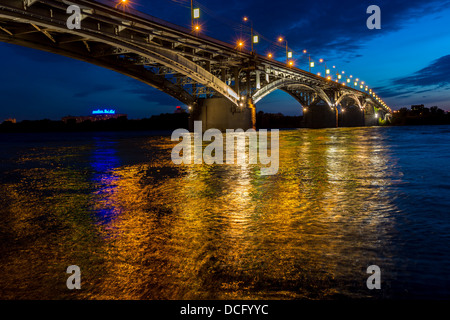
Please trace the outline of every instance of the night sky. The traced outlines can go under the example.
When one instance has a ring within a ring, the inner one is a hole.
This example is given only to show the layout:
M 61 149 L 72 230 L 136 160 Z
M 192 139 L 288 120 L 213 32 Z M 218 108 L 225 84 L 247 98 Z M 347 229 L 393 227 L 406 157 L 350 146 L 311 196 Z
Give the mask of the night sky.
M 225 1 L 203 0 L 194 4 L 202 9 L 200 22 L 206 35 L 234 44 L 241 36 L 249 42 L 249 29 L 241 19 L 246 15 L 253 21 L 254 29 L 260 36 L 260 42 L 255 48 L 261 55 L 272 51 L 280 61 L 285 61 L 285 50 L 275 44 L 278 36 L 285 36 L 293 52 L 297 67 L 307 70 L 307 57 L 301 53 L 306 48 L 314 61 L 324 58 L 328 68 L 333 66 L 365 81 L 391 108 L 396 109 L 414 104 L 424 104 L 428 107 L 436 105 L 450 112 L 450 1 L 397 0 L 379 1 L 343 0 L 339 1 L 323 0 L 310 1 L 286 0 L 269 1 L 243 0 L 231 0 Z M 127 114 L 132 119 L 149 117 L 154 114 L 173 112 L 179 102 L 167 95 L 135 80 L 109 70 L 64 57 L 23 47 L 0 43 L 0 121 L 12 117 L 18 120 L 47 118 L 57 120 L 66 115 L 89 115 L 92 109 L 107 107 Z M 134 0 L 133 8 L 188 28 L 190 21 L 190 0 Z M 301 114 L 301 108 L 293 98 L 282 92 L 276 92 L 257 103 L 257 110 L 295 115 Z M 370 30 L 366 27 L 367 7 L 374 4 L 381 8 L 381 30 Z M 324 72 L 324 66 L 316 66 L 312 72 Z

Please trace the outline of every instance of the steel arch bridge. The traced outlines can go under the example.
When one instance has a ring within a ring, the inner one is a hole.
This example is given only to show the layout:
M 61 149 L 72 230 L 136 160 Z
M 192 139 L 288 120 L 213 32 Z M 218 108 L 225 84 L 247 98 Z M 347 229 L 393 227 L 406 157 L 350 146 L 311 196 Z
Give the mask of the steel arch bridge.
M 137 11 L 125 12 L 112 7 L 111 2 L 86 0 L 0 0 L 0 41 L 42 50 L 77 59 L 119 72 L 160 90 L 193 108 L 191 118 L 208 122 L 205 127 L 254 127 L 255 104 L 272 92 L 279 89 L 291 95 L 304 107 L 314 112 L 316 106 L 327 106 L 337 116 L 339 106 L 356 106 L 365 114 L 379 113 L 382 117 L 392 111 L 378 97 L 310 73 L 244 50 L 237 50 L 234 46 L 203 35 L 195 35 L 189 30 Z M 69 5 L 77 5 L 81 10 L 81 29 L 70 30 L 66 24 L 70 14 L 66 12 Z

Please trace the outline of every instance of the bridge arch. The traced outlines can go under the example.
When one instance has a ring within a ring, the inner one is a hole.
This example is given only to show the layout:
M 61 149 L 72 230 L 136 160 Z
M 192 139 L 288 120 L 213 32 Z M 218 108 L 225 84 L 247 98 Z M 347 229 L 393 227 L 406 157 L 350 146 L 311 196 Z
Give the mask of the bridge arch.
M 330 99 L 324 91 L 320 88 L 315 86 L 302 83 L 297 80 L 287 79 L 284 78 L 273 81 L 255 92 L 252 97 L 253 101 L 255 104 L 263 98 L 276 90 L 280 89 L 288 93 L 292 96 L 304 106 L 307 105 L 306 101 L 300 97 L 293 93 L 292 88 L 299 89 L 303 88 L 309 91 L 313 92 L 324 101 L 329 105 L 327 106 L 333 107 L 333 104 Z
M 362 109 L 363 107 L 360 100 L 355 94 L 347 92 L 344 92 L 336 101 L 336 106 L 340 104 L 344 99 L 350 99 L 356 102 L 357 106 Z
M 281 88 L 280 90 L 287 93 L 288 94 L 296 100 L 302 107 L 306 107 L 307 105 L 307 104 L 306 100 L 299 96 L 294 94 L 290 91 L 286 89 Z
M 40 50 L 60 55 L 78 60 L 92 64 L 120 73 L 144 83 L 165 93 L 186 104 L 191 104 L 194 100 L 193 96 L 185 90 L 175 85 L 170 81 L 157 75 L 149 70 L 134 68 L 130 65 L 121 65 L 116 63 L 116 60 L 106 58 L 104 59 L 92 59 L 79 52 L 65 50 L 61 48 L 51 47 L 37 43 L 23 42 L 19 40 L 10 40 L 4 41 L 9 43 Z M 0 41 L 2 38 L 0 35 Z
M 208 71 L 189 59 L 149 40 L 151 36 L 144 41 L 120 36 L 120 31 L 126 29 L 123 21 L 115 21 L 118 27 L 103 28 L 100 32 L 100 22 L 97 30 L 92 23 L 82 23 L 82 28 L 73 30 L 67 29 L 66 22 L 68 15 L 63 12 L 51 12 L 50 17 L 34 13 L 24 8 L 19 9 L 0 4 L 0 20 L 7 20 L 7 25 L 0 29 L 0 41 L 54 53 L 100 66 L 123 74 L 138 80 L 164 92 L 186 104 L 191 104 L 197 99 L 180 84 L 179 79 L 172 80 L 147 67 L 151 64 L 157 64 L 168 69 L 210 89 L 229 100 L 236 106 L 239 102 L 239 96 L 231 87 Z M 38 37 L 31 37 L 26 35 L 33 32 L 39 32 L 46 36 Z M 16 29 L 21 31 L 16 33 Z

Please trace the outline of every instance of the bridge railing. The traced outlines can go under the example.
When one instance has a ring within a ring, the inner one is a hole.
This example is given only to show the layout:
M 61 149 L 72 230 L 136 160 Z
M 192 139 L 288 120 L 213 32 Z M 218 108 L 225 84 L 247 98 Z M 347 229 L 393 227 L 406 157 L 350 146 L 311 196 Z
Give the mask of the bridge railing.
M 251 56 L 251 52 L 247 50 L 236 51 L 235 47 L 230 44 L 202 34 L 193 35 L 189 29 L 161 19 L 129 7 L 124 11 L 115 8 L 117 1 L 107 0 L 80 0 L 87 4 L 92 2 L 101 4 L 124 14 L 128 14 L 154 23 L 167 28 L 178 31 L 189 37 L 205 40 L 224 47 L 245 58 L 249 58 Z M 293 67 L 286 68 L 286 64 L 257 54 L 258 59 L 265 62 L 280 68 L 286 69 L 298 74 L 321 81 L 327 81 L 327 80 L 306 70 Z M 365 96 L 372 98 L 371 96 L 355 88 L 347 87 L 344 89 L 356 92 L 361 93 Z M 211 82 L 218 85 L 222 85 L 222 80 L 220 83 L 216 83 L 215 79 L 211 79 Z M 197 70 L 198 74 L 203 73 L 198 67 Z M 224 88 L 225 91 L 228 91 Z
M 148 14 L 144 13 L 132 8 L 127 7 L 126 11 L 121 11 L 120 9 L 116 9 L 117 1 L 105 0 L 86 1 L 82 1 L 87 3 L 91 2 L 95 2 L 107 6 L 111 9 L 115 9 L 125 14 L 129 14 L 149 21 L 165 27 L 179 31 L 188 35 L 192 35 L 192 37 L 199 38 L 209 41 L 213 42 L 216 44 L 227 47 L 229 49 L 236 49 L 233 45 L 217 39 L 201 34 L 197 34 L 195 35 L 191 34 L 192 30 L 161 19 Z

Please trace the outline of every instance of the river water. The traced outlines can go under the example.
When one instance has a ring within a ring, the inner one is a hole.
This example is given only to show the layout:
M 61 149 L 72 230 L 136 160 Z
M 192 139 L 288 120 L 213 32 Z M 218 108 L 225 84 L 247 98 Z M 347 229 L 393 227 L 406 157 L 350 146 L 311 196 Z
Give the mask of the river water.
M 352 298 L 387 299 L 450 299 L 450 126 L 424 126 L 420 127 L 378 127 L 311 130 L 307 129 L 280 131 L 279 168 L 277 175 L 262 176 L 256 165 L 173 165 L 170 153 L 175 144 L 168 135 L 146 132 L 11 134 L 0 134 L 0 299 L 329 299 Z M 68 290 L 66 268 L 76 264 L 81 270 L 81 290 Z M 369 290 L 366 284 L 369 265 L 378 265 L 381 271 L 381 289 Z

